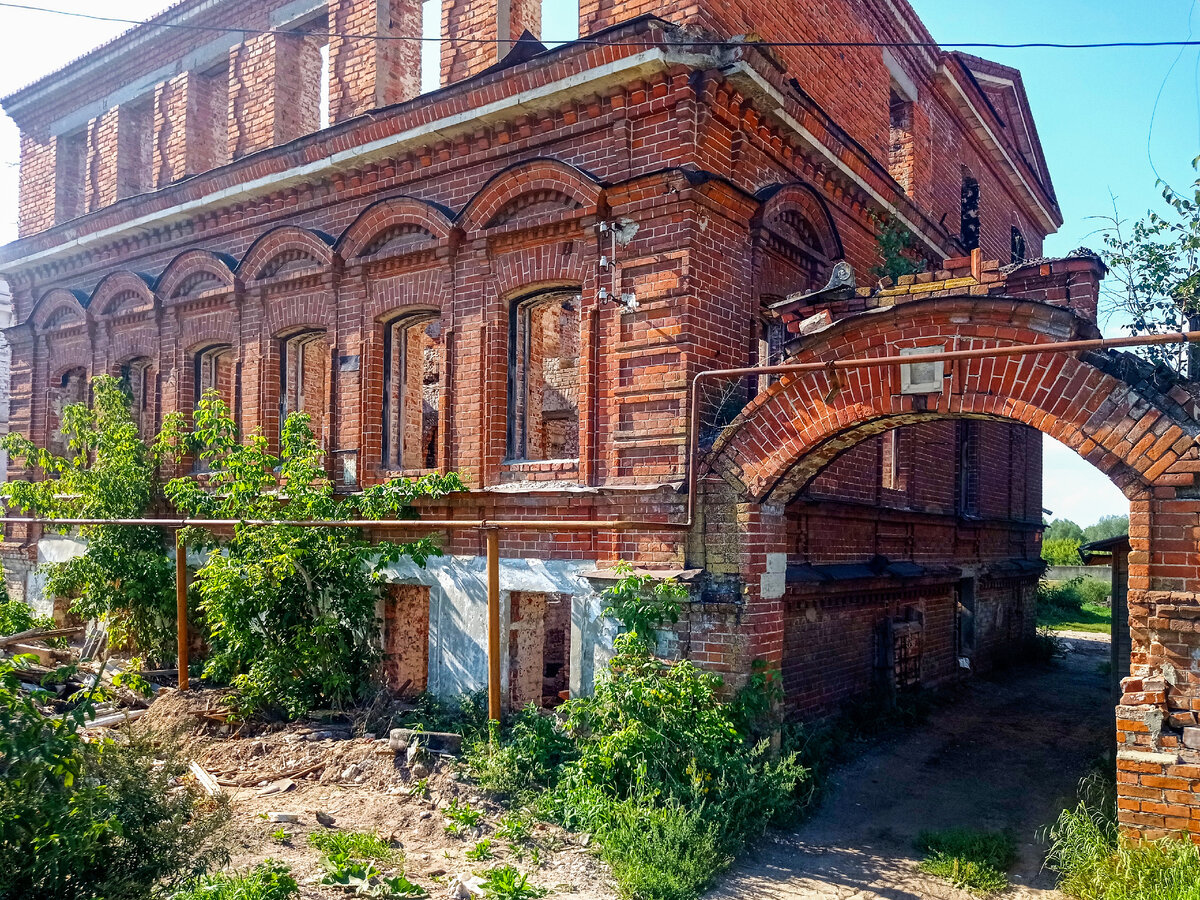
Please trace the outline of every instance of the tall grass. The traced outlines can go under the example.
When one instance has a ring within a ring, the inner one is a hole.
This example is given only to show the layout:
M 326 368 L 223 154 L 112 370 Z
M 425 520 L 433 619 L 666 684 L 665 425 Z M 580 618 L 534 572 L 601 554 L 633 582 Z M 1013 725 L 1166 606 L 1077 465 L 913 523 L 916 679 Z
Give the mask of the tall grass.
M 1200 900 L 1200 847 L 1186 840 L 1165 839 L 1155 843 L 1135 843 L 1120 836 L 1116 820 L 1115 784 L 1099 776 L 1089 776 L 1081 786 L 1080 803 L 1075 809 L 1065 810 L 1048 832 L 1051 847 L 1047 862 L 1060 873 L 1060 890 L 1080 900 Z

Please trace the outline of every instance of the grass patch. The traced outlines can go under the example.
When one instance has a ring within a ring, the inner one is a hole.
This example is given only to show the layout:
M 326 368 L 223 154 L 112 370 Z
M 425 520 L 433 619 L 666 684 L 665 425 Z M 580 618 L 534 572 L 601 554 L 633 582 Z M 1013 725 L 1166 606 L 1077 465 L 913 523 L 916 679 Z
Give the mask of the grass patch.
M 1095 633 L 1111 633 L 1112 608 L 1106 604 L 1110 591 L 1110 584 L 1099 579 L 1081 576 L 1062 582 L 1043 581 L 1039 584 L 1037 597 L 1038 625 L 1058 630 L 1071 630 Z
M 1016 859 L 1015 840 L 1008 834 L 956 828 L 947 830 L 922 832 L 915 844 L 926 856 L 919 865 L 922 871 L 947 880 L 957 888 L 980 894 L 990 894 L 1005 890 L 1008 886 L 1006 871 Z
M 297 883 L 291 876 L 287 867 L 278 862 L 267 859 L 249 872 L 241 875 L 217 874 L 204 877 L 190 888 L 172 895 L 171 900 L 289 900 L 297 895 L 299 890 Z
M 331 857 L 389 862 L 394 861 L 398 855 L 396 851 L 374 833 L 356 832 L 324 831 L 309 833 L 308 842 L 314 848 Z
M 1121 837 L 1116 822 L 1115 784 L 1110 777 L 1090 776 L 1082 783 L 1080 802 L 1075 809 L 1065 810 L 1048 832 L 1051 847 L 1048 862 L 1060 875 L 1059 889 L 1078 900 L 1200 900 L 1200 848 L 1186 840 L 1165 839 L 1159 842 L 1135 844 Z
M 1085 603 L 1077 610 L 1058 607 L 1039 608 L 1038 625 L 1058 630 L 1068 630 L 1095 633 L 1110 633 L 1112 626 L 1112 613 L 1109 607 L 1091 603 Z

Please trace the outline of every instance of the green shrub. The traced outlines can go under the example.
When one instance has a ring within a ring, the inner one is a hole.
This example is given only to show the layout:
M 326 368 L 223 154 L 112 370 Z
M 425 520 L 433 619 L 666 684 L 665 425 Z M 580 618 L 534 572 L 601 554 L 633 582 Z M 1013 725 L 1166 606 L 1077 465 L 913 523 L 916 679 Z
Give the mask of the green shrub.
M 1048 862 L 1060 875 L 1059 889 L 1078 900 L 1200 900 L 1200 848 L 1186 840 L 1166 839 L 1158 842 L 1136 843 L 1120 837 L 1116 815 L 1115 782 L 1101 776 L 1091 776 L 1082 783 L 1080 801 L 1076 808 L 1065 810 L 1048 832 L 1050 847 Z
M 2 600 L 0 604 L 0 635 L 9 635 L 16 634 L 36 628 L 54 628 L 53 618 L 46 616 L 37 616 L 29 606 L 20 600 Z
M 308 842 L 311 846 L 328 855 L 364 860 L 391 861 L 397 858 L 398 852 L 374 833 L 358 832 L 321 831 L 308 834 Z
M 608 862 L 624 896 L 641 900 L 693 900 L 711 885 L 715 875 L 728 865 L 730 855 L 722 849 L 717 827 L 710 821 L 703 807 L 689 810 L 677 805 L 657 806 L 650 802 L 631 799 L 607 806 L 605 821 L 598 834 L 604 859 Z
M 243 716 L 261 711 L 281 711 L 294 718 L 317 706 L 341 706 L 368 695 L 380 662 L 379 625 L 374 615 L 381 590 L 378 564 L 405 556 L 419 563 L 440 552 L 430 537 L 404 544 L 373 544 L 357 529 L 237 525 L 229 538 L 191 528 L 185 536 L 189 544 L 213 550 L 196 575 L 195 587 L 210 633 L 210 653 L 204 675 L 237 688 L 236 708 Z M 338 501 L 324 467 L 323 453 L 304 414 L 292 413 L 283 424 L 280 455 L 270 454 L 265 437 L 257 433 L 240 442 L 228 408 L 213 391 L 201 398 L 190 430 L 177 413 L 167 418 L 157 446 L 161 453 L 201 460 L 206 472 L 175 478 L 165 486 L 166 497 L 185 515 L 201 518 L 282 521 L 417 518 L 412 502 L 418 497 L 439 497 L 463 487 L 457 475 L 432 474 L 409 480 L 399 478 Z
M 178 787 L 172 782 L 187 770 L 187 764 L 167 746 L 134 728 L 123 744 L 101 739 L 85 743 L 78 729 L 93 707 L 87 700 L 61 719 L 43 712 L 33 698 L 20 692 L 18 676 L 9 664 L 0 661 L 0 860 L 0 897 L 59 897 L 139 900 L 196 875 L 224 857 L 223 847 L 213 838 L 228 816 L 226 807 L 190 787 Z
M 272 860 L 266 860 L 244 875 L 216 874 L 202 878 L 193 887 L 173 895 L 171 900 L 288 900 L 298 894 L 298 885 L 284 865 Z
M 958 888 L 984 894 L 1002 891 L 1008 887 L 1006 872 L 1016 859 L 1016 845 L 1011 835 L 958 828 L 942 831 L 922 832 L 917 841 L 917 848 L 927 855 L 920 865 L 921 870 L 945 879 Z

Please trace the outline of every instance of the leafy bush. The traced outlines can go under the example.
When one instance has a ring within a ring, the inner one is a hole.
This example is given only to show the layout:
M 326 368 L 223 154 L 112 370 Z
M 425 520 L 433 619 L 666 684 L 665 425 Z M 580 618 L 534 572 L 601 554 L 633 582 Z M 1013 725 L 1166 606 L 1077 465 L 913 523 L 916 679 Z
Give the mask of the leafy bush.
M 222 846 L 213 838 L 228 816 L 224 805 L 189 787 L 172 784 L 188 767 L 169 747 L 155 745 L 148 734 L 133 730 L 122 745 L 109 740 L 84 741 L 79 728 L 94 706 L 86 700 L 60 719 L 41 710 L 35 697 L 20 692 L 18 675 L 7 662 L 0 662 L 0 856 L 7 864 L 0 868 L 0 896 L 141 899 L 196 875 L 224 857 Z
M 413 480 L 395 479 L 338 502 L 323 464 L 323 455 L 305 414 L 292 413 L 283 424 L 280 456 L 269 453 L 266 438 L 257 433 L 240 442 L 227 406 L 211 390 L 201 399 L 190 430 L 179 415 L 168 416 L 158 445 L 161 452 L 200 459 L 206 472 L 174 478 L 164 489 L 169 500 L 190 517 L 241 520 L 230 538 L 192 529 L 186 536 L 189 543 L 214 550 L 196 576 L 196 592 L 210 632 L 211 651 L 204 676 L 235 685 L 236 707 L 242 714 L 279 710 L 294 718 L 319 705 L 341 706 L 366 695 L 377 672 L 380 652 L 375 612 L 381 589 L 378 563 L 407 556 L 420 563 L 441 552 L 430 538 L 403 544 L 372 544 L 356 529 L 244 524 L 251 521 L 280 521 L 418 518 L 412 504 L 417 497 L 438 497 L 463 488 L 457 475 L 429 475 Z
M 1200 847 L 1185 840 L 1164 839 L 1158 842 L 1135 843 L 1122 837 L 1117 826 L 1115 784 L 1110 778 L 1093 775 L 1083 781 L 1079 806 L 1063 812 L 1048 832 L 1050 847 L 1048 862 L 1060 875 L 1059 890 L 1080 900 L 1200 900 Z
M 1077 538 L 1044 538 L 1042 543 L 1041 557 L 1048 565 L 1067 566 L 1075 566 L 1082 565 L 1082 560 L 1079 554 L 1081 543 Z
M 216 874 L 202 878 L 191 888 L 173 895 L 171 900 L 288 900 L 298 894 L 298 885 L 284 865 L 272 860 L 266 860 L 244 875 Z
M 917 841 L 917 848 L 927 854 L 919 866 L 923 871 L 948 880 L 956 887 L 983 894 L 1004 891 L 1008 886 L 1006 872 L 1016 859 L 1016 845 L 1011 835 L 958 828 L 935 832 L 922 832 Z
M 5 600 L 0 602 L 0 635 L 9 635 L 16 634 L 36 628 L 54 628 L 53 618 L 46 616 L 37 616 L 29 606 L 20 600 Z
M 4 436 L 0 443 L 13 459 L 37 468 L 45 477 L 40 480 L 15 479 L 0 486 L 0 494 L 16 509 L 50 518 L 137 518 L 145 515 L 156 496 L 154 455 L 142 439 L 132 413 L 129 396 L 121 381 L 111 376 L 99 376 L 92 380 L 92 404 L 70 404 L 62 412 L 62 431 L 67 440 L 68 456 L 56 456 L 15 432 Z M 65 562 L 45 564 L 47 593 L 74 598 L 72 609 L 79 617 L 104 619 L 115 641 L 133 643 L 157 662 L 171 663 L 175 652 L 175 615 L 174 564 L 168 555 L 162 532 L 155 527 L 81 526 L 78 534 L 88 543 L 85 553 Z
M 512 866 L 500 866 L 487 870 L 481 886 L 488 900 L 536 900 L 548 894 L 547 890 L 529 884 L 527 876 L 522 874 Z
M 329 855 L 368 860 L 391 861 L 397 858 L 398 853 L 375 833 L 354 832 L 322 831 L 310 833 L 308 837 L 308 843 L 320 851 Z
M 626 632 L 617 638 L 610 670 L 600 678 L 591 697 L 573 697 L 557 709 L 557 721 L 527 708 L 507 733 L 469 747 L 468 763 L 483 787 L 533 799 L 540 813 L 569 828 L 592 832 L 626 896 L 643 900 L 688 900 L 704 889 L 744 843 L 793 811 L 808 775 L 793 753 L 772 760 L 768 741 L 757 739 L 755 725 L 772 703 L 743 696 L 734 704 L 723 700 L 720 678 L 685 661 L 672 663 L 654 657 L 647 635 L 662 623 L 654 614 L 654 586 L 626 569 L 625 578 L 609 592 L 610 608 L 631 610 L 636 622 L 623 621 Z M 765 675 L 749 689 L 769 692 L 774 680 Z M 631 596 L 639 591 L 646 595 L 641 603 Z

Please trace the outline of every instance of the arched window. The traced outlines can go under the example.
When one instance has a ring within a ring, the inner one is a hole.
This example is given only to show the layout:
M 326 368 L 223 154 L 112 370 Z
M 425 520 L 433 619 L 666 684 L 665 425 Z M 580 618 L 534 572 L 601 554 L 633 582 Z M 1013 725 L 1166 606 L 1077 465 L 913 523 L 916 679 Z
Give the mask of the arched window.
M 516 301 L 510 305 L 507 456 L 514 460 L 544 460 L 577 459 L 579 452 L 579 390 L 580 302 L 577 291 L 557 289 Z
M 385 469 L 429 469 L 437 467 L 442 396 L 444 383 L 445 349 L 444 327 L 439 319 L 427 313 L 406 314 L 385 324 L 383 347 L 382 462 Z
M 62 419 L 65 408 L 70 405 L 85 402 L 87 393 L 87 372 L 83 367 L 77 367 L 64 372 L 50 392 L 48 407 L 48 433 L 47 448 L 52 454 L 64 457 L 70 455 L 68 437 L 62 433 Z
M 324 330 L 307 330 L 280 339 L 280 377 L 279 416 L 280 434 L 288 415 L 293 412 L 307 413 L 310 417 L 310 428 L 320 441 L 325 425 L 327 374 L 329 354 Z
M 235 364 L 232 346 L 225 344 L 205 346 L 194 354 L 193 403 L 197 405 L 205 393 L 210 390 L 216 390 L 222 399 L 232 411 L 234 404 Z
M 149 440 L 156 425 L 155 416 L 157 393 L 156 375 L 153 365 L 153 360 L 148 357 L 138 357 L 127 361 L 120 366 L 120 380 L 130 399 L 131 409 L 134 420 L 143 439 Z

